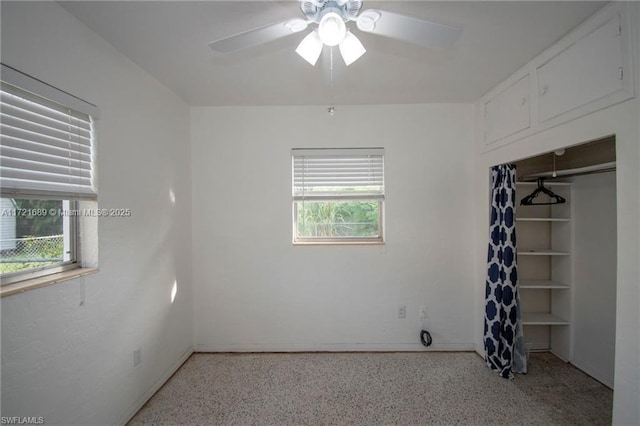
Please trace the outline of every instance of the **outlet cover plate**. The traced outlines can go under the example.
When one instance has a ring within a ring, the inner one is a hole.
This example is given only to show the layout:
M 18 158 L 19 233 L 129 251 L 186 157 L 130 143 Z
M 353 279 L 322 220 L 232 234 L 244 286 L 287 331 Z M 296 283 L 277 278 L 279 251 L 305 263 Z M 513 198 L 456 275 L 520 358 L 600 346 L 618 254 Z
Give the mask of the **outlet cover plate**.
M 406 305 L 402 304 L 398 306 L 398 318 L 401 319 L 405 319 L 406 317 Z

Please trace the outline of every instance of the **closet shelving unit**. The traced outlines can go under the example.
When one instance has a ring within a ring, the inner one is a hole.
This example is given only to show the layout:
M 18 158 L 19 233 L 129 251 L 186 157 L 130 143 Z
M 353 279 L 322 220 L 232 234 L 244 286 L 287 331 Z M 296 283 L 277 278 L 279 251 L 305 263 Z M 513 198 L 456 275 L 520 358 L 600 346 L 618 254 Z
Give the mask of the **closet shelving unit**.
M 519 281 L 525 341 L 530 350 L 541 350 L 550 351 L 566 361 L 571 360 L 572 278 L 572 257 L 571 182 L 545 182 L 545 186 L 568 201 L 562 204 L 525 206 L 520 204 L 520 200 L 537 188 L 537 182 L 517 182 L 516 226 L 518 253 Z M 540 201 L 544 201 L 544 195 L 540 195 Z

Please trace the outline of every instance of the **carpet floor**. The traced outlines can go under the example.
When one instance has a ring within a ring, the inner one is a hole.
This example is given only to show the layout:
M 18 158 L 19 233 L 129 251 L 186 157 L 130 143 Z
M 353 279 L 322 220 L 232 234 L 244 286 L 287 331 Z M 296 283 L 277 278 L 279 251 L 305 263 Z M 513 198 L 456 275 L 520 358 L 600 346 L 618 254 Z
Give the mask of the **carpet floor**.
M 603 425 L 611 423 L 613 391 L 550 353 L 532 353 L 529 359 L 529 374 L 517 376 L 515 380 L 505 380 L 486 368 L 483 360 L 475 353 L 451 353 L 424 352 L 420 353 L 330 353 L 256 354 L 194 354 L 130 421 L 129 425 L 434 425 Z

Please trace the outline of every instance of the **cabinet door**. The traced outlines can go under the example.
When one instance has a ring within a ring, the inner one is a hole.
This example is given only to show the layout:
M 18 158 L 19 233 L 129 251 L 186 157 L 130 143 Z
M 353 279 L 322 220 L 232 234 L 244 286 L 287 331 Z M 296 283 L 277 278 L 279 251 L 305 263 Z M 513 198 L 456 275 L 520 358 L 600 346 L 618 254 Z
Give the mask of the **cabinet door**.
M 559 116 L 564 113 L 583 107 L 600 99 L 624 89 L 622 78 L 623 56 L 623 42 L 620 29 L 620 16 L 616 14 L 600 26 L 578 40 L 536 69 L 538 84 L 538 105 L 539 119 L 541 123 Z M 585 114 L 593 111 L 585 110 Z
M 489 144 L 509 136 L 526 129 L 530 127 L 530 106 L 529 102 L 530 94 L 530 79 L 528 74 L 526 75 L 485 103 L 485 143 Z

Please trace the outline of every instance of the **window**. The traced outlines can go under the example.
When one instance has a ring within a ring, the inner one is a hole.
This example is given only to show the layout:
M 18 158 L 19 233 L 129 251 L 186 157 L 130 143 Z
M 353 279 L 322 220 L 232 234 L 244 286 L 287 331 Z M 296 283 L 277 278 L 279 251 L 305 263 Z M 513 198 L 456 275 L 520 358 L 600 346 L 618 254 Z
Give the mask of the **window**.
M 0 112 L 0 177 L 1 201 L 0 218 L 0 276 L 3 285 L 27 279 L 80 267 L 78 231 L 80 211 L 78 207 L 80 202 L 98 198 L 94 186 L 94 135 L 92 115 L 98 113 L 94 106 L 2 64 L 2 76 L 0 84 L 1 107 Z
M 64 213 L 73 210 L 69 200 L 22 199 L 2 198 L 2 207 L 0 221 L 2 228 L 2 238 L 0 242 L 0 270 L 3 284 L 10 283 L 22 278 L 27 272 L 31 276 L 42 275 L 37 272 L 51 273 L 69 269 L 74 266 L 77 260 L 76 247 L 77 224 L 76 217 Z
M 354 148 L 352 149 L 292 149 L 293 236 L 293 242 L 301 244 L 308 243 L 382 243 L 384 232 L 384 148 Z

